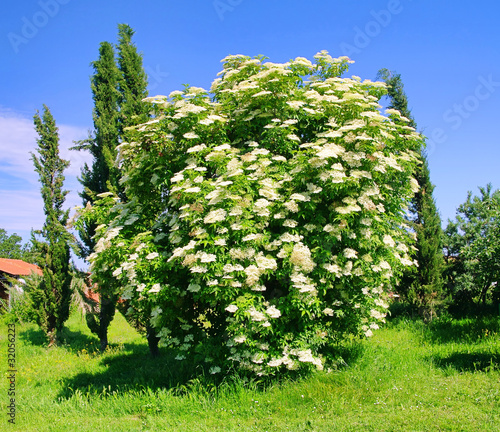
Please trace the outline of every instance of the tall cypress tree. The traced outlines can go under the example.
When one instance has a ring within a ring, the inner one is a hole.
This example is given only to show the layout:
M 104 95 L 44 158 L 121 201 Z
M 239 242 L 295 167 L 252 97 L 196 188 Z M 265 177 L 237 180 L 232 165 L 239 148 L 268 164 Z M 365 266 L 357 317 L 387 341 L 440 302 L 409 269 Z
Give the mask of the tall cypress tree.
M 91 87 L 94 104 L 93 116 L 94 128 L 94 136 L 82 142 L 78 143 L 75 149 L 89 151 L 93 158 L 92 166 L 85 165 L 82 170 L 80 181 L 83 187 L 81 194 L 84 206 L 92 204 L 100 193 L 111 192 L 117 195 L 121 193 L 121 187 L 119 183 L 120 172 L 115 163 L 119 141 L 119 106 L 120 94 L 118 90 L 118 83 L 121 78 L 115 60 L 115 53 L 112 45 L 107 42 L 102 42 L 99 49 L 99 59 L 92 63 L 94 74 L 91 79 Z M 101 351 L 105 350 L 108 344 L 107 330 L 114 316 L 117 297 L 99 286 L 100 301 L 96 313 L 88 313 L 86 317 L 89 328 L 99 337 Z M 95 245 L 94 234 L 99 221 L 95 220 L 86 220 L 79 232 L 81 243 L 81 256 L 85 259 L 94 249 Z
M 37 112 L 34 117 L 35 128 L 38 135 L 38 155 L 31 154 L 35 169 L 39 176 L 46 220 L 42 230 L 36 233 L 42 238 L 37 238 L 34 232 L 32 240 L 39 259 L 39 263 L 43 271 L 43 276 L 40 283 L 30 291 L 30 298 L 33 303 L 38 323 L 49 339 L 49 347 L 57 342 L 57 336 L 69 316 L 71 293 L 71 284 L 69 235 L 65 228 L 69 211 L 62 208 L 68 192 L 63 190 L 64 177 L 63 172 L 69 166 L 69 162 L 60 158 L 59 153 L 59 137 L 55 121 L 48 108 L 44 105 L 43 117 Z
M 119 38 L 117 47 L 118 55 L 118 67 L 121 73 L 121 78 L 119 82 L 120 99 L 119 103 L 120 109 L 120 117 L 121 127 L 120 129 L 122 140 L 124 137 L 125 128 L 146 122 L 149 116 L 149 108 L 147 104 L 141 101 L 148 96 L 147 87 L 147 76 L 144 70 L 142 55 L 137 51 L 137 47 L 133 44 L 132 39 L 135 32 L 131 27 L 126 24 L 118 24 L 118 34 Z
M 433 196 L 434 187 L 431 182 L 427 159 L 424 148 L 420 150 L 421 164 L 414 175 L 420 186 L 420 190 L 415 194 L 410 207 L 412 225 L 417 237 L 415 257 L 418 263 L 418 268 L 408 272 L 403 279 L 404 286 L 403 291 L 407 298 L 418 307 L 419 313 L 426 320 L 432 319 L 436 305 L 442 302 L 444 295 L 444 285 L 442 275 L 444 267 L 444 260 L 442 250 L 442 233 L 441 220 Z M 378 78 L 386 82 L 390 101 L 389 108 L 397 109 L 404 116 L 409 119 L 409 125 L 416 128 L 416 124 L 408 107 L 408 101 L 400 74 L 396 74 L 386 69 L 381 69 L 378 74 Z
M 118 29 L 119 42 L 116 48 L 118 52 L 116 57 L 113 45 L 108 42 L 102 42 L 99 51 L 99 59 L 92 63 L 95 72 L 91 80 L 91 86 L 94 103 L 94 137 L 79 143 L 74 149 L 87 150 L 93 157 L 92 167 L 84 166 L 80 180 L 84 188 L 81 194 L 84 206 L 94 203 L 100 193 L 111 192 L 122 200 L 126 200 L 125 192 L 120 184 L 121 173 L 115 162 L 119 143 L 125 140 L 126 128 L 146 121 L 149 116 L 149 108 L 142 100 L 147 94 L 147 78 L 142 65 L 142 58 L 132 40 L 134 32 L 127 24 L 119 24 Z M 97 313 L 87 313 L 86 318 L 90 329 L 100 337 L 101 350 L 105 350 L 108 344 L 107 331 L 114 315 L 118 298 L 112 287 L 98 287 L 100 301 Z M 82 241 L 81 249 L 83 257 L 87 257 L 94 250 L 95 244 L 93 237 L 99 221 L 85 220 L 79 233 Z

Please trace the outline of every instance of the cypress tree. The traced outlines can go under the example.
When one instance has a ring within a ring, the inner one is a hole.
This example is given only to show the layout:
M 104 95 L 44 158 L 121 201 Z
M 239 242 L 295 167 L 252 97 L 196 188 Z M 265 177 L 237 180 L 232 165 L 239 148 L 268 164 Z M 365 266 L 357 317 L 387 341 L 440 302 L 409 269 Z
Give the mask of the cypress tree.
M 416 251 L 415 256 L 419 268 L 409 271 L 403 278 L 404 286 L 402 290 L 408 300 L 418 307 L 419 314 L 426 320 L 430 320 L 435 312 L 435 307 L 443 301 L 444 293 L 444 285 L 442 275 L 444 267 L 444 260 L 442 250 L 442 240 L 443 236 L 440 217 L 433 196 L 434 186 L 431 182 L 427 159 L 424 148 L 421 148 L 420 155 L 421 164 L 414 175 L 420 186 L 420 190 L 415 194 L 410 206 L 410 216 L 411 224 L 416 234 Z M 381 69 L 378 74 L 378 78 L 386 82 L 390 101 L 389 108 L 396 109 L 409 120 L 408 125 L 416 129 L 416 124 L 408 107 L 408 101 L 400 74 L 396 74 L 386 69 Z
M 38 135 L 38 156 L 32 153 L 32 159 L 41 184 L 41 192 L 44 204 L 45 223 L 42 230 L 33 234 L 33 244 L 38 256 L 39 264 L 43 271 L 43 276 L 40 283 L 30 291 L 30 298 L 33 303 L 38 323 L 49 339 L 49 347 L 57 342 L 57 336 L 69 316 L 71 293 L 71 284 L 69 235 L 65 228 L 69 211 L 62 208 L 68 191 L 63 190 L 64 177 L 63 172 L 69 166 L 69 162 L 60 158 L 59 153 L 59 137 L 55 121 L 49 109 L 44 105 L 43 117 L 37 112 L 34 117 L 35 128 Z M 39 235 L 41 239 L 37 238 L 35 234 Z
M 142 58 L 132 40 L 134 32 L 127 24 L 119 24 L 118 29 L 119 42 L 117 46 L 117 57 L 112 44 L 108 42 L 102 42 L 99 51 L 99 59 L 92 63 L 95 72 L 91 80 L 91 86 L 94 103 L 94 137 L 79 143 L 74 149 L 89 151 L 93 157 L 92 167 L 84 166 L 80 180 L 84 189 L 81 195 L 84 206 L 92 204 L 100 193 L 111 192 L 125 202 L 126 198 L 125 192 L 120 184 L 121 172 L 116 165 L 117 147 L 124 140 L 127 127 L 147 121 L 149 114 L 149 108 L 142 100 L 147 94 L 147 78 L 142 65 Z M 114 316 L 118 299 L 113 287 L 98 287 L 100 299 L 99 306 L 95 313 L 86 313 L 88 327 L 99 336 L 101 350 L 105 350 L 108 344 L 107 330 Z M 85 220 L 79 232 L 81 240 L 81 255 L 85 258 L 93 252 L 95 245 L 94 234 L 99 221 Z
M 111 192 L 118 195 L 122 192 L 119 182 L 120 172 L 115 163 L 119 141 L 119 106 L 120 94 L 118 90 L 118 83 L 120 79 L 120 73 L 116 65 L 114 48 L 109 42 L 102 42 L 99 49 L 99 59 L 92 63 L 94 74 L 91 79 L 91 87 L 94 104 L 93 116 L 94 128 L 94 137 L 77 144 L 76 149 L 89 151 L 93 158 L 92 166 L 85 165 L 82 170 L 80 181 L 83 187 L 82 196 L 84 206 L 92 204 L 100 193 Z M 99 337 L 101 351 L 105 350 L 108 344 L 107 331 L 115 312 L 116 296 L 107 290 L 98 288 L 100 300 L 96 313 L 87 313 L 86 317 L 89 328 Z M 94 234 L 99 221 L 95 220 L 85 220 L 83 228 L 79 230 L 81 256 L 85 259 L 94 249 L 95 245 Z
M 119 100 L 120 112 L 120 131 L 122 139 L 124 138 L 125 129 L 130 126 L 136 125 L 147 121 L 149 116 L 149 108 L 147 104 L 141 101 L 148 96 L 147 87 L 147 76 L 144 70 L 143 65 L 142 55 L 137 51 L 137 47 L 132 42 L 132 37 L 135 33 L 131 27 L 126 24 L 118 24 L 118 34 L 119 38 L 117 47 L 118 57 L 118 67 L 121 73 L 121 78 L 119 82 L 120 102 Z

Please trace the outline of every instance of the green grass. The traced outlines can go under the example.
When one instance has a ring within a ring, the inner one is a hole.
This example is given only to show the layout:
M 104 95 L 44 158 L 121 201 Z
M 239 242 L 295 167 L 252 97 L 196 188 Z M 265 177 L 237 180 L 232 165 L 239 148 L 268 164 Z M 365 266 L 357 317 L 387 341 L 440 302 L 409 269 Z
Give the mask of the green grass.
M 37 431 L 266 431 L 500 431 L 500 319 L 486 318 L 437 321 L 428 326 L 418 321 L 398 320 L 390 323 L 370 340 L 361 343 L 352 341 L 343 348 L 344 366 L 333 371 L 319 373 L 307 378 L 260 383 L 232 375 L 217 383 L 199 371 L 170 358 L 165 351 L 159 359 L 149 358 L 146 342 L 117 314 L 110 330 L 111 348 L 104 354 L 98 353 L 98 341 L 87 329 L 81 316 L 73 314 L 64 332 L 65 344 L 47 350 L 42 332 L 32 325 L 17 325 L 17 365 L 16 426 L 7 424 L 7 379 L 0 384 L 0 430 Z M 7 371 L 6 346 L 7 327 L 3 324 L 0 328 L 1 365 Z

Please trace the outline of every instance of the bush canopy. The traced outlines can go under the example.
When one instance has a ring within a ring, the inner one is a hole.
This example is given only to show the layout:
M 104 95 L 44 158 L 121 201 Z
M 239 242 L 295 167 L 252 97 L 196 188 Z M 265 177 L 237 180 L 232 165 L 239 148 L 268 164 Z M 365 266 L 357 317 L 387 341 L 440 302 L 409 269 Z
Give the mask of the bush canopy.
M 379 101 L 385 93 L 385 83 L 342 77 L 351 62 L 347 57 L 332 58 L 325 50 L 314 56 L 314 63 L 302 57 L 283 64 L 267 62 L 264 57 L 228 56 L 223 61 L 223 69 L 209 91 L 189 86 L 168 96 L 147 97 L 154 116 L 147 123 L 128 128 L 128 141 L 119 146 L 119 161 L 127 199 L 126 203 L 106 192 L 99 202 L 80 211 L 80 221 L 90 213 L 98 216 L 97 245 L 90 257 L 92 276 L 101 289 L 120 295 L 127 307 L 127 318 L 154 325 L 163 345 L 175 350 L 177 360 L 205 362 L 211 374 L 235 367 L 261 375 L 283 370 L 323 368 L 335 356 L 331 347 L 347 335 L 370 335 L 384 320 L 390 294 L 403 268 L 414 264 L 408 254 L 413 235 L 405 224 L 406 207 L 419 186 L 413 178 L 423 140 L 398 112 L 390 108 L 381 115 Z

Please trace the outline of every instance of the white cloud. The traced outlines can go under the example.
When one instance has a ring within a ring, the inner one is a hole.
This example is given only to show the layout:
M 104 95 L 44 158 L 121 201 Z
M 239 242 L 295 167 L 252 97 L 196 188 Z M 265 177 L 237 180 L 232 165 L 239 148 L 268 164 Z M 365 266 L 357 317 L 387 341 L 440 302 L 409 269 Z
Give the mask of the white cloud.
M 0 110 L 0 227 L 6 230 L 10 234 L 15 232 L 22 236 L 25 241 L 29 240 L 30 229 L 40 229 L 44 223 L 43 204 L 40 192 L 40 185 L 31 158 L 31 153 L 36 151 L 36 141 L 37 137 L 32 118 L 27 118 L 6 110 Z M 70 191 L 66 198 L 65 207 L 70 208 L 81 204 L 81 198 L 77 195 L 81 187 L 76 177 L 80 175 L 81 168 L 85 162 L 90 163 L 90 157 L 87 153 L 68 150 L 74 145 L 73 141 L 86 138 L 88 134 L 87 129 L 66 125 L 58 124 L 59 132 L 61 157 L 70 161 L 70 166 L 64 173 L 66 178 L 64 188 Z

